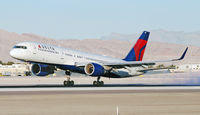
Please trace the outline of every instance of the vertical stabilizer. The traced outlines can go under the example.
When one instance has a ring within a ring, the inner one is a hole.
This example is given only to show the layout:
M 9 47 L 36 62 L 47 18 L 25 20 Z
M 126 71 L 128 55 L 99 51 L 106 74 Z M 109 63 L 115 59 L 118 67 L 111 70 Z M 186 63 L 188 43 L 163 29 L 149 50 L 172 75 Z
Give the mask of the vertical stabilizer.
M 145 50 L 149 36 L 150 32 L 144 31 L 140 37 L 137 41 L 133 48 L 132 48 L 128 54 L 123 60 L 128 61 L 142 61 Z

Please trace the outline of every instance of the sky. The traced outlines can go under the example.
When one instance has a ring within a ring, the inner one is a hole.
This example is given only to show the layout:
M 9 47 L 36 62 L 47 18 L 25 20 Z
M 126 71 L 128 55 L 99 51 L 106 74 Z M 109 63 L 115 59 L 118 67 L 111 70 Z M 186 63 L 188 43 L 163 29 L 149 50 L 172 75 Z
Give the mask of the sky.
M 23 33 L 32 33 L 43 36 L 51 38 L 60 39 L 76 39 L 97 38 L 114 33 L 129 34 L 140 33 L 145 30 L 150 31 L 150 30 L 161 29 L 172 31 L 180 31 L 191 32 L 200 31 L 200 0 L 0 0 L 0 29 L 6 30 L 10 32 Z

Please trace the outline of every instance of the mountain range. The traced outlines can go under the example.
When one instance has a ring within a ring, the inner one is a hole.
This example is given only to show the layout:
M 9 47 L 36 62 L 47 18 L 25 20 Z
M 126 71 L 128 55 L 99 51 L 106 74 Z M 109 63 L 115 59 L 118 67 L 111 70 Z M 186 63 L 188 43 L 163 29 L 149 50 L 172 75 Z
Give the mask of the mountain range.
M 153 30 L 149 31 L 151 32 L 149 39 L 149 41 L 153 41 L 165 43 L 170 43 L 177 44 L 188 45 L 199 46 L 200 48 L 200 31 L 198 32 L 191 32 L 175 31 L 169 31 L 161 29 L 157 30 Z M 141 33 L 127 35 L 125 34 L 114 33 L 110 33 L 112 34 L 106 36 L 102 36 L 101 39 L 106 40 L 114 39 L 117 40 L 126 40 L 124 41 L 131 40 L 136 40 L 137 38 Z
M 89 52 L 118 58 L 124 58 L 131 48 L 132 48 L 139 36 L 139 34 L 130 35 L 112 35 L 101 37 L 101 39 L 82 39 L 84 40 L 72 39 L 58 40 L 50 38 L 44 37 L 38 35 L 26 33 L 20 34 L 13 32 L 9 32 L 4 30 L 0 30 L 0 60 L 4 62 L 10 61 L 19 62 L 9 56 L 9 52 L 14 45 L 19 42 L 26 41 L 33 41 L 40 42 L 48 44 L 52 44 L 58 46 Z M 180 35 L 177 34 L 180 32 L 167 32 L 163 30 L 159 30 L 158 33 L 156 31 L 151 32 L 151 35 L 149 39 L 149 42 L 146 49 L 145 54 L 143 59 L 146 60 L 165 60 L 174 58 L 178 58 L 183 52 L 188 45 L 189 49 L 187 54 L 185 58 L 181 63 L 200 63 L 200 46 L 196 45 L 200 40 L 197 40 L 200 35 L 200 33 L 195 33 L 194 35 L 190 33 L 188 35 L 187 33 Z M 184 41 L 184 39 L 190 39 L 185 37 L 188 36 L 190 37 L 193 36 L 192 39 L 187 42 L 177 42 L 180 41 Z M 125 37 L 123 36 L 127 36 L 126 39 L 120 39 Z M 180 37 L 183 36 L 184 34 L 184 37 Z M 168 35 L 165 34 L 170 34 Z

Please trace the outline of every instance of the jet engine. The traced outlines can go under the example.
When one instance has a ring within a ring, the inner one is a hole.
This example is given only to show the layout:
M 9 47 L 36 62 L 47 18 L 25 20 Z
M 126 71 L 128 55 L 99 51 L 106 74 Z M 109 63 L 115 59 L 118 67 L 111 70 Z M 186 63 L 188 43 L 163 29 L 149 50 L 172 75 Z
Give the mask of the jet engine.
M 85 73 L 90 76 L 100 76 L 104 75 L 106 71 L 105 71 L 104 67 L 98 64 L 94 63 L 90 63 L 86 65 L 84 69 Z
M 55 67 L 50 65 L 42 64 L 34 64 L 31 66 L 31 70 L 34 75 L 39 76 L 45 76 L 51 74 L 53 74 L 55 69 Z

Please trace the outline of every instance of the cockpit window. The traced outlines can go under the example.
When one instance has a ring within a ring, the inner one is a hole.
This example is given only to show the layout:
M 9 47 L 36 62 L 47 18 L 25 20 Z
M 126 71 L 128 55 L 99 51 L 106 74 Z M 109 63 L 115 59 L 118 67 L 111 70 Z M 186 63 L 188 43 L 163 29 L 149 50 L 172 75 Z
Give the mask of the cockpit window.
M 27 47 L 25 46 L 15 46 L 12 48 L 16 48 L 27 49 Z

